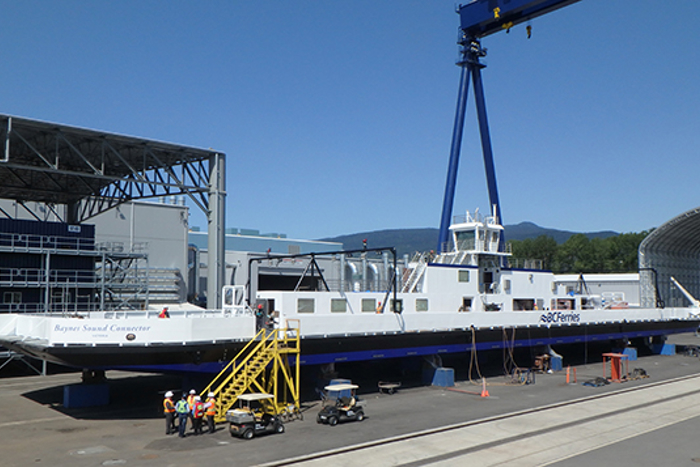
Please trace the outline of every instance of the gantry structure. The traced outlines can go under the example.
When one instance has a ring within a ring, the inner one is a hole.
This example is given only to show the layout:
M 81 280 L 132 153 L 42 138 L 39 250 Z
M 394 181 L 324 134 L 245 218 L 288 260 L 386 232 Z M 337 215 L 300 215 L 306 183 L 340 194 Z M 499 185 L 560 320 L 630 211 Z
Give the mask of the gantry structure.
M 467 100 L 470 80 L 473 85 L 476 108 L 489 196 L 490 208 L 494 210 L 497 223 L 503 224 L 488 122 L 481 71 L 486 65 L 480 60 L 487 55 L 487 50 L 481 44 L 481 39 L 502 30 L 508 32 L 514 26 L 578 2 L 580 0 L 475 0 L 457 8 L 460 18 L 459 38 L 460 56 L 457 64 L 461 69 L 460 81 L 443 205 L 437 248 L 438 253 L 446 251 L 449 235 L 449 227 L 451 223 Z M 498 250 L 502 252 L 506 244 L 502 230 Z M 529 37 L 531 29 L 528 25 L 527 32 Z
M 225 154 L 211 149 L 203 149 L 129 136 L 0 114 L 0 198 L 14 201 L 37 220 L 43 220 L 45 214 L 35 212 L 35 202 L 40 203 L 62 222 L 73 225 L 82 223 L 103 212 L 129 201 L 168 196 L 184 196 L 190 203 L 203 211 L 208 221 L 208 271 L 207 304 L 208 308 L 219 308 L 221 304 L 221 292 L 224 282 L 225 170 Z M 0 217 L 14 218 L 14 214 L 0 208 Z

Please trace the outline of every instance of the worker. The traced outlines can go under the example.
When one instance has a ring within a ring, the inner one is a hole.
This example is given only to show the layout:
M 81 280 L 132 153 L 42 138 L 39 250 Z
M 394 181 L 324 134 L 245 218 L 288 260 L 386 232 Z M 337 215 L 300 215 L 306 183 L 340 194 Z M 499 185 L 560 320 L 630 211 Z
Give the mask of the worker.
M 194 434 L 197 435 L 202 434 L 202 423 L 204 415 L 204 406 L 199 395 L 195 395 L 192 413 L 193 417 L 193 424 Z
M 190 421 L 191 421 L 193 426 L 194 428 L 193 412 L 196 394 L 196 392 L 194 389 L 190 389 L 188 397 L 187 395 L 187 402 Z
M 187 420 L 189 412 L 186 394 L 183 392 L 181 399 L 176 403 L 175 408 L 176 412 L 178 416 L 179 424 L 179 437 L 184 438 L 186 430 Z
M 256 324 L 256 331 L 258 331 L 263 327 L 264 323 L 264 311 L 263 306 L 262 304 L 258 304 L 255 312 Z
M 376 312 L 377 314 L 381 314 L 383 312 L 382 307 L 382 303 L 383 302 L 379 301 L 377 306 L 376 308 Z
M 173 395 L 174 395 L 172 391 L 167 391 L 163 402 L 163 406 L 165 418 L 166 428 L 166 435 L 170 435 L 170 434 L 175 432 L 175 405 L 172 399 Z
M 168 311 L 168 307 L 164 307 L 157 317 L 162 318 L 170 318 L 169 312 Z
M 208 428 L 208 433 L 215 433 L 215 420 L 214 420 L 216 413 L 216 401 L 214 392 L 209 392 L 208 397 L 204 405 L 205 409 L 205 413 L 207 418 Z

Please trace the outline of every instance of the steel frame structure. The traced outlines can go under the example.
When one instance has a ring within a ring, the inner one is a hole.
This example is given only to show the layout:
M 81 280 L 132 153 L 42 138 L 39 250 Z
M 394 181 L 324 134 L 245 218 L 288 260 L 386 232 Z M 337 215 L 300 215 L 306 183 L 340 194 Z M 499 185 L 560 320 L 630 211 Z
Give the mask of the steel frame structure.
M 3 143 L 0 156 L 0 198 L 15 200 L 38 220 L 43 220 L 41 214 L 35 212 L 24 202 L 33 201 L 43 203 L 61 222 L 77 224 L 128 201 L 166 196 L 183 195 L 207 215 L 209 230 L 209 247 L 208 308 L 221 307 L 221 289 L 224 281 L 225 169 L 225 154 L 212 150 L 208 150 L 51 123 L 0 114 L 0 139 Z M 12 218 L 12 214 L 0 209 L 0 215 Z
M 460 34 L 458 42 L 460 46 L 460 59 L 456 64 L 462 68 L 444 198 L 437 248 L 437 252 L 443 252 L 447 246 L 453 208 L 455 190 L 470 77 L 473 84 L 490 203 L 495 209 L 498 223 L 503 224 L 488 124 L 481 71 L 486 66 L 479 60 L 486 55 L 486 49 L 481 46 L 480 39 L 494 33 L 504 30 L 508 31 L 513 26 L 577 2 L 578 0 L 476 0 L 466 5 L 462 5 L 457 9 L 460 16 Z M 498 250 L 502 252 L 506 242 L 502 231 Z
M 697 299 L 700 295 L 700 272 L 698 268 L 700 261 L 700 208 L 696 208 L 677 216 L 652 231 L 640 244 L 638 254 L 638 261 L 640 273 L 640 303 L 642 307 L 685 306 L 688 300 L 683 294 L 669 279 L 673 276 L 691 294 Z

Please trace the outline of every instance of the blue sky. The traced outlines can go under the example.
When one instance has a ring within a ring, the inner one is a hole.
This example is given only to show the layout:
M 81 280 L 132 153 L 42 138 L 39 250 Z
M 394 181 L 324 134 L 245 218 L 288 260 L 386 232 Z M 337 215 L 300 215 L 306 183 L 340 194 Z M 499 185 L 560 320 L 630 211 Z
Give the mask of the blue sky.
M 439 226 L 459 78 L 456 43 L 459 20 L 453 1 L 276 1 L 4 1 L 0 1 L 0 113 L 220 150 L 227 154 L 227 225 L 283 233 L 296 238 L 319 238 L 372 230 Z M 504 223 L 531 221 L 542 226 L 577 231 L 613 230 L 633 233 L 656 226 L 700 204 L 697 192 L 700 154 L 700 37 L 695 22 L 700 16 L 700 1 L 676 0 L 671 4 L 649 0 L 585 0 L 532 22 L 533 38 L 526 39 L 524 25 L 483 39 L 489 52 L 483 76 Z M 489 208 L 473 100 L 470 94 L 454 212 Z M 205 227 L 204 215 L 192 210 L 191 224 Z

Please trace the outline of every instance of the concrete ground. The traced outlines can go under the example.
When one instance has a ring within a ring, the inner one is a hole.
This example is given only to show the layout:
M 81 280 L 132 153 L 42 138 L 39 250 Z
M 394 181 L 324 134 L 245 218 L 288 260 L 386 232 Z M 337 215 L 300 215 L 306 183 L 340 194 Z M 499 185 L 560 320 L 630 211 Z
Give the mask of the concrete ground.
M 459 465 L 468 461 L 475 465 L 495 464 L 578 466 L 594 463 L 629 465 L 695 465 L 700 456 L 700 448 L 691 435 L 698 420 L 694 407 L 700 407 L 700 358 L 681 355 L 642 357 L 629 368 L 644 368 L 651 378 L 600 387 L 586 387 L 579 383 L 603 374 L 602 362 L 577 366 L 578 384 L 566 384 L 565 372 L 537 375 L 535 385 L 513 385 L 501 377 L 488 379 L 489 397 L 480 397 L 481 387 L 458 381 L 456 388 L 417 387 L 401 389 L 394 395 L 366 392 L 368 419 L 331 427 L 314 422 L 320 403 L 311 399 L 303 404 L 305 419 L 288 423 L 286 433 L 246 441 L 230 437 L 223 424 L 213 435 L 189 436 L 185 439 L 165 435 L 161 408 L 162 392 L 180 386 L 180 381 L 170 376 L 108 372 L 112 404 L 106 407 L 83 409 L 65 409 L 62 405 L 63 386 L 80 382 L 80 374 L 64 374 L 0 379 L 0 438 L 4 444 L 0 464 L 8 466 L 42 465 L 73 466 L 118 465 L 151 465 L 156 466 L 294 464 L 284 460 L 343 465 Z M 413 433 L 472 422 L 472 426 L 381 445 L 317 460 L 304 460 L 313 454 L 407 436 Z M 598 403 L 587 399 L 622 390 L 622 394 Z M 569 447 L 565 454 L 538 457 L 540 451 L 554 452 L 560 445 Z M 699 375 L 667 386 L 652 387 L 660 382 L 691 375 Z M 551 405 L 581 399 L 577 404 L 558 409 Z M 682 343 L 700 344 L 700 340 L 689 334 Z M 626 394 L 626 390 L 646 386 L 648 390 Z M 396 457 L 413 451 L 414 457 Z

